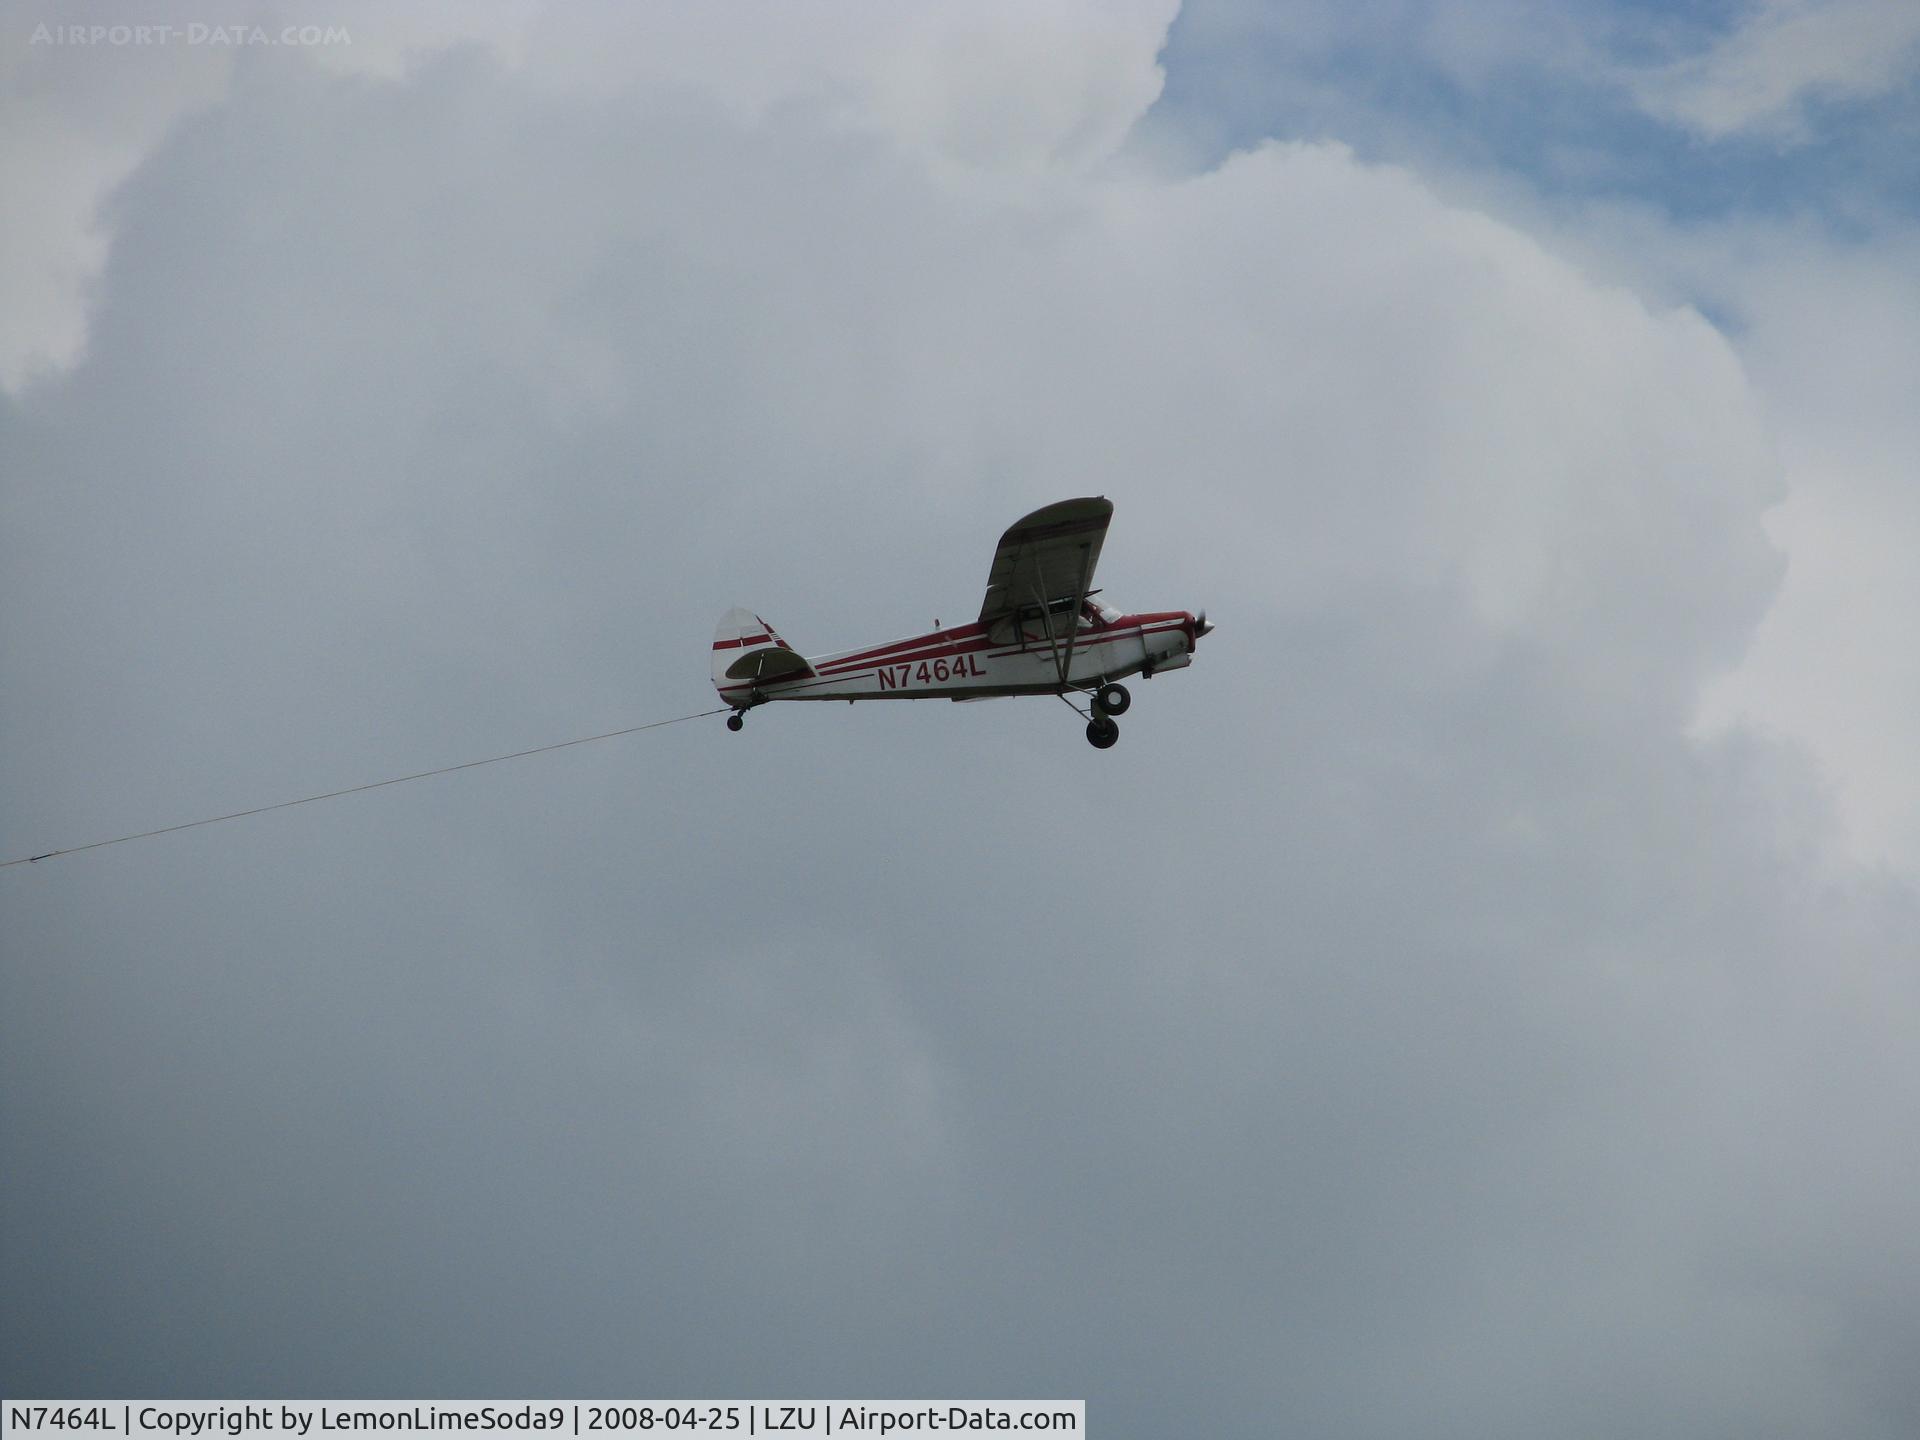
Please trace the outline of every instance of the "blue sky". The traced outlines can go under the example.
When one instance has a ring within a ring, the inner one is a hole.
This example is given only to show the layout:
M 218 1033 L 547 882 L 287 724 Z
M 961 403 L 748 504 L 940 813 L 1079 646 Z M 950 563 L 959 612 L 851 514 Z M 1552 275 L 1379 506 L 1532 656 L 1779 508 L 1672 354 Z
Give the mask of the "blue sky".
M 1920 212 L 1920 83 L 1912 69 L 1885 89 L 1849 93 L 1847 87 L 1811 84 L 1794 100 L 1788 120 L 1709 134 L 1651 106 L 1635 86 L 1666 68 L 1702 63 L 1760 16 L 1755 5 L 1558 4 L 1517 8 L 1401 4 L 1327 8 L 1280 6 L 1197 0 L 1182 7 L 1162 55 L 1167 86 L 1150 122 L 1212 157 L 1269 138 L 1341 141 L 1363 158 L 1501 172 L 1558 201 L 1634 202 L 1681 222 L 1810 216 L 1842 236 Z M 1462 20 L 1474 11 L 1492 16 L 1487 33 L 1466 32 Z
M 1461 210 L 1490 215 L 1656 310 L 1680 306 L 1704 316 L 1731 344 L 1773 437 L 1784 499 L 1768 513 L 1768 529 L 1785 562 L 1782 586 L 1739 666 L 1702 684 L 1702 725 L 1744 724 L 1806 744 L 1839 798 L 1847 846 L 1857 858 L 1920 864 L 1920 785 L 1904 740 L 1920 702 L 1920 668 L 1905 659 L 1900 617 L 1920 601 L 1906 558 L 1920 534 L 1920 497 L 1911 481 L 1920 444 L 1910 398 L 1920 383 L 1920 9 L 1904 0 L 1802 0 L 1690 5 L 1442 0 L 1364 5 L 1190 0 L 1173 19 L 1161 54 L 1165 87 L 1135 136 L 1143 151 L 1178 169 L 1203 170 L 1266 139 L 1342 145 L 1362 163 L 1398 166 Z

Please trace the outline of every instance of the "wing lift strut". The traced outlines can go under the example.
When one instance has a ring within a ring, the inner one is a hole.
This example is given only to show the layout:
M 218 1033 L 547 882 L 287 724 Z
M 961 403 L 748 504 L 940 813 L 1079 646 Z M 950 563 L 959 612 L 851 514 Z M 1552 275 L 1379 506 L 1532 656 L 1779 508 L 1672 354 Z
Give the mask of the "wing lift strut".
M 1055 597 L 1046 593 L 1051 589 L 1036 556 L 1034 598 L 1046 632 L 1060 687 L 1057 697 L 1077 714 L 1088 720 L 1090 739 L 1096 728 L 1117 738 L 1118 728 L 1106 715 L 1095 716 L 1090 710 L 1083 709 L 1068 698 L 1068 691 L 1084 692 L 1089 687 L 1073 685 L 1070 679 L 1070 669 L 1077 637 L 1079 616 L 1089 593 L 1088 586 L 1091 576 L 1091 545 L 1080 546 L 1080 565 L 1074 585 L 1072 606 L 1065 612 L 1067 633 L 1063 644 L 1055 629 L 1052 617 L 1052 603 Z M 1108 739 L 1101 748 L 1113 743 Z

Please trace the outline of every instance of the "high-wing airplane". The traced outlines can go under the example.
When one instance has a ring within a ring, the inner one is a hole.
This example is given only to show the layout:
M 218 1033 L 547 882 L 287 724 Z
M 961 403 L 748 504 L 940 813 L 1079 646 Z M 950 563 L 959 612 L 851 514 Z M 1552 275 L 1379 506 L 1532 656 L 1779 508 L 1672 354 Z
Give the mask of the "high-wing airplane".
M 1213 628 L 1203 615 L 1184 611 L 1125 613 L 1094 600 L 1093 575 L 1114 506 L 1102 496 L 1063 500 L 1028 514 L 1005 532 L 994 555 L 984 601 L 976 621 L 867 648 L 804 659 L 758 615 L 736 607 L 720 619 L 713 643 L 712 680 L 731 713 L 726 724 L 738 732 L 749 708 L 773 701 L 802 701 L 943 698 L 960 701 L 1019 695 L 1054 695 L 1087 718 L 1087 740 L 1102 750 L 1118 741 L 1116 718 L 1132 703 L 1122 678 L 1189 666 L 1198 640 Z M 1091 695 L 1090 710 L 1081 710 L 1070 695 Z

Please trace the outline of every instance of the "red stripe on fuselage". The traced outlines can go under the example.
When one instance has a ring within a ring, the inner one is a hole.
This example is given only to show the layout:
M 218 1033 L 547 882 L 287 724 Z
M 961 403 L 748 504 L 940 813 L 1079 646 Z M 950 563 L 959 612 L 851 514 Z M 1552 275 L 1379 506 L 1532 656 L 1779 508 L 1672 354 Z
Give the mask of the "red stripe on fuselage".
M 1024 653 L 1051 653 L 1043 639 L 1029 640 L 1025 646 L 1001 642 L 1000 648 L 985 636 L 983 627 L 976 625 L 938 635 L 923 636 L 835 659 L 816 662 L 818 674 L 838 676 L 853 668 L 883 664 L 911 663 L 987 651 L 996 659 Z M 1175 615 L 1129 618 L 1101 630 L 1078 632 L 1073 642 L 1076 652 L 1124 639 L 1142 637 L 1179 629 L 1182 616 Z M 1172 623 L 1145 623 L 1164 620 Z M 1064 636 L 1060 642 L 1063 649 L 1066 643 Z
M 862 657 L 822 664 L 816 667 L 821 674 L 840 674 L 856 668 L 917 662 L 979 652 L 990 648 L 990 642 L 982 635 L 956 643 L 937 643 L 922 649 L 901 649 Z
M 942 631 L 928 633 L 835 657 L 832 663 L 839 665 L 876 661 L 887 657 L 898 658 L 902 652 L 942 645 L 961 643 L 984 635 L 984 627 L 978 623 Z

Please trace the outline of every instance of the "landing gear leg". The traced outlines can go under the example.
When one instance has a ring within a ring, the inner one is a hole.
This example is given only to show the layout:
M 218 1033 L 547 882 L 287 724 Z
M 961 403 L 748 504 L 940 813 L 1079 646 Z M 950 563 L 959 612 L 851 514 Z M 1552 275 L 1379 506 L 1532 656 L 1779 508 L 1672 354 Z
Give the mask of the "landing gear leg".
M 1105 715 L 1096 715 L 1088 724 L 1086 728 L 1087 740 L 1096 748 L 1104 749 L 1112 747 L 1119 739 L 1119 727 L 1115 721 Z
M 727 728 L 731 731 L 738 732 L 743 729 L 744 721 L 744 714 L 736 710 L 733 714 L 729 715 L 726 721 Z

